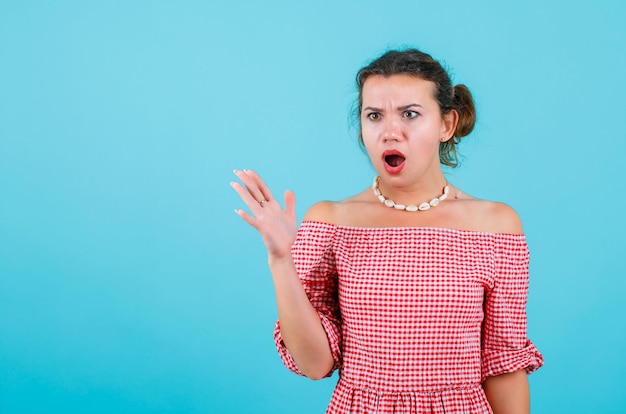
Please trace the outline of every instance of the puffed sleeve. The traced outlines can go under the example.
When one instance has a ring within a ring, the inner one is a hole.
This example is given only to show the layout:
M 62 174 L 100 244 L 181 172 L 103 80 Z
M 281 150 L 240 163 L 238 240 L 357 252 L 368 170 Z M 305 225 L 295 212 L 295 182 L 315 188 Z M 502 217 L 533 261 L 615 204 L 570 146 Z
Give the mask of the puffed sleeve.
M 337 226 L 325 223 L 311 222 L 303 222 L 298 231 L 296 239 L 292 249 L 292 254 L 296 269 L 309 299 L 319 314 L 320 321 L 327 335 L 335 365 L 326 376 L 330 376 L 341 364 L 341 356 L 340 345 L 341 341 L 340 326 L 341 321 L 339 311 L 337 287 L 337 275 L 332 244 Z M 287 368 L 299 375 L 303 375 L 296 365 L 285 345 L 282 338 L 279 320 L 274 327 L 274 338 L 280 357 Z
M 543 365 L 543 356 L 527 337 L 527 323 L 526 308 L 529 280 L 529 252 L 524 235 L 497 235 L 494 248 L 495 258 L 495 275 L 492 285 L 487 289 L 485 301 L 485 314 L 482 337 L 482 382 L 487 377 L 524 369 L 529 373 L 534 371 Z

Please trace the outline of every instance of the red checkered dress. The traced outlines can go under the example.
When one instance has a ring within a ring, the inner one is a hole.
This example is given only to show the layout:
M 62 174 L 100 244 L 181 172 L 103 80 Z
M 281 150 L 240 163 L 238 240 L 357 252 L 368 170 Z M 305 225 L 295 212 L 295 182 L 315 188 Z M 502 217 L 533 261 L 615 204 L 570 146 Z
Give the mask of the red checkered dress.
M 292 251 L 296 267 L 309 298 L 319 313 L 340 375 L 327 414 L 416 413 L 474 414 L 492 412 L 481 385 L 485 377 L 523 369 L 531 372 L 543 365 L 543 357 L 526 336 L 526 303 L 528 284 L 528 250 L 524 235 L 500 234 L 438 228 L 411 227 L 369 228 L 341 226 L 305 220 L 301 225 Z M 277 323 L 274 333 L 280 355 L 288 369 L 301 374 L 285 346 Z

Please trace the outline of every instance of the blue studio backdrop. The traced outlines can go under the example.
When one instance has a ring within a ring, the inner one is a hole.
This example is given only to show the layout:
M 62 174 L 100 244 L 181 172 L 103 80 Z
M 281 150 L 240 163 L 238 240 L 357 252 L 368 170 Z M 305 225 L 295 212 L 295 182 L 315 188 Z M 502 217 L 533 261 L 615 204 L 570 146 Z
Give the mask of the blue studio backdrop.
M 359 67 L 391 46 L 415 46 L 446 62 L 456 83 L 468 84 L 478 105 L 478 127 L 461 145 L 462 166 L 448 172 L 451 181 L 473 196 L 507 202 L 521 214 L 531 250 L 531 285 L 528 305 L 529 335 L 545 356 L 545 367 L 530 376 L 533 413 L 626 413 L 626 328 L 623 192 L 625 174 L 620 161 L 626 149 L 624 111 L 626 52 L 625 3 L 617 0 L 585 1 L 532 0 L 524 2 L 474 1 L 421 2 L 325 1 L 313 2 L 266 1 L 0 1 L 0 413 L 322 413 L 328 402 L 336 377 L 316 382 L 290 374 L 281 364 L 271 338 L 276 311 L 262 240 L 232 210 L 244 206 L 229 185 L 234 167 L 256 169 L 279 197 L 286 188 L 296 192 L 298 218 L 318 199 L 339 200 L 368 187 L 374 174 L 358 144 L 350 110 L 356 96 L 354 76 Z

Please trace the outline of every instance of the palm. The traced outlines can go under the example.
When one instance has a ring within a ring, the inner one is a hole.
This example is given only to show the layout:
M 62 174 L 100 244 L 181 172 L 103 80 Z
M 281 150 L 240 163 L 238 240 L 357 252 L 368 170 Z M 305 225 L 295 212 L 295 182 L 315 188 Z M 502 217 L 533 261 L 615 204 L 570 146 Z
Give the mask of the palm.
M 278 201 L 274 199 L 268 187 L 256 173 L 250 170 L 242 171 L 235 170 L 235 174 L 244 183 L 230 183 L 249 209 L 250 213 L 240 210 L 235 210 L 243 219 L 260 233 L 270 257 L 279 258 L 287 257 L 290 253 L 291 247 L 295 239 L 297 230 L 297 224 L 295 212 L 295 195 L 289 191 L 285 191 L 285 209 L 283 210 Z

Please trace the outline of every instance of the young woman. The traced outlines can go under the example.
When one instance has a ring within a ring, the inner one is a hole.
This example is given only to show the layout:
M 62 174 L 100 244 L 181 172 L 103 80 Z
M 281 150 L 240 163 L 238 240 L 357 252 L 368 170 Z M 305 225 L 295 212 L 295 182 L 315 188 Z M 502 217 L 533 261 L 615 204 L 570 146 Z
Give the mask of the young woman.
M 338 368 L 341 375 L 326 413 L 529 413 L 528 373 L 543 365 L 543 357 L 526 337 L 526 305 L 528 282 L 528 249 L 517 213 L 505 204 L 475 199 L 447 182 L 441 165 L 456 166 L 456 144 L 474 128 L 475 112 L 471 94 L 464 85 L 452 86 L 447 72 L 427 54 L 412 50 L 389 51 L 358 72 L 357 81 L 359 92 L 360 139 L 377 173 L 371 188 L 340 202 L 321 202 L 313 206 L 297 229 L 294 194 L 286 191 L 284 211 L 260 177 L 251 170 L 234 171 L 241 183 L 231 183 L 250 211 L 236 210 L 236 214 L 259 231 L 267 248 L 269 264 L 274 281 L 279 319 L 275 331 L 276 344 L 287 368 L 313 379 L 325 378 Z

